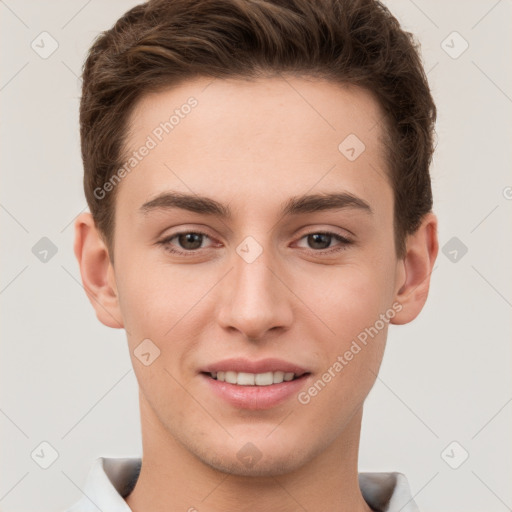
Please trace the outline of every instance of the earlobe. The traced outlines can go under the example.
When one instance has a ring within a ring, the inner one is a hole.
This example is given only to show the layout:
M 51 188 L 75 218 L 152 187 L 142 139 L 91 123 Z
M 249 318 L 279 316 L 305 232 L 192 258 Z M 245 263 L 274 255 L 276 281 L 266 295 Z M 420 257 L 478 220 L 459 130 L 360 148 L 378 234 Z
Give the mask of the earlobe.
M 110 261 L 108 251 L 95 225 L 92 215 L 88 213 L 81 213 L 75 222 L 75 231 L 74 252 L 79 264 L 83 286 L 90 301 L 95 310 L 97 318 L 106 326 L 114 328 L 124 328 L 119 304 L 118 295 L 113 266 Z
M 402 267 L 400 274 L 400 280 L 397 284 L 398 288 L 395 299 L 402 307 L 401 311 L 392 319 L 391 324 L 405 324 L 416 318 L 422 309 L 427 299 L 432 271 L 438 253 L 437 218 L 433 213 L 429 213 L 424 218 L 419 228 L 413 233 L 408 236 L 406 243 L 406 253 L 404 259 L 399 263 Z

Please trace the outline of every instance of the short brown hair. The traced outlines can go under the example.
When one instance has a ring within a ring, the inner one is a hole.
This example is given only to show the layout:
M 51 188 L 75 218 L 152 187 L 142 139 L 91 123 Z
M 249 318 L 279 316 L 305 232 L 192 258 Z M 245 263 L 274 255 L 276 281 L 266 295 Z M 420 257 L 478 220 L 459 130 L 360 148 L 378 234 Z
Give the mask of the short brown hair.
M 396 251 L 399 256 L 404 256 L 406 235 L 417 230 L 423 216 L 433 208 L 429 169 L 434 149 L 433 144 L 436 109 L 422 64 L 417 43 L 412 34 L 404 31 L 397 20 L 381 2 L 374 0 L 150 0 L 127 11 L 110 30 L 101 33 L 92 44 L 83 67 L 83 87 L 80 108 L 80 129 L 85 195 L 97 227 L 106 242 L 113 263 L 114 215 L 116 188 L 102 198 L 95 194 L 123 164 L 128 120 L 135 105 L 144 94 L 167 88 L 194 77 L 249 78 L 264 77 L 284 72 L 356 85 L 370 91 L 379 103 L 385 114 L 382 130 L 388 174 L 394 191 L 394 222 Z

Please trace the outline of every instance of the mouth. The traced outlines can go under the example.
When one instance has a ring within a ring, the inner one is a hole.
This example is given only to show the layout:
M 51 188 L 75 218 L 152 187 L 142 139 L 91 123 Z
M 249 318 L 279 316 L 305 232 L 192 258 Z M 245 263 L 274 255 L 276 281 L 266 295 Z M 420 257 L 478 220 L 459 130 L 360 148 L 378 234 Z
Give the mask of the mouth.
M 291 399 L 305 386 L 312 373 L 299 366 L 279 359 L 269 359 L 254 361 L 242 358 L 232 358 L 201 368 L 199 373 L 210 391 L 213 393 L 212 397 L 218 397 L 237 409 L 256 410 L 270 409 Z
M 269 386 L 275 384 L 279 384 L 292 381 L 299 379 L 303 376 L 308 374 L 308 372 L 297 374 L 293 372 L 277 371 L 271 371 L 260 373 L 256 373 L 229 371 L 220 371 L 216 372 L 201 372 L 205 375 L 214 380 L 240 386 Z

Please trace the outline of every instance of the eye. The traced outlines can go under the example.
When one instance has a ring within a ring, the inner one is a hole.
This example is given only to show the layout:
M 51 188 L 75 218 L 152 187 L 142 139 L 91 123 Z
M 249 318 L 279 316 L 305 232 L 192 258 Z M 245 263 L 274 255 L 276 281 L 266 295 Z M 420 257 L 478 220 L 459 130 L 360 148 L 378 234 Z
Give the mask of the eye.
M 174 234 L 158 242 L 166 251 L 175 254 L 182 256 L 194 256 L 200 249 L 204 249 L 203 242 L 205 238 L 210 239 L 209 235 L 203 232 L 197 231 L 182 231 Z M 307 243 L 311 245 L 310 252 L 324 254 L 338 252 L 344 250 L 349 245 L 354 242 L 345 237 L 333 232 L 313 232 L 303 236 L 300 240 L 307 239 Z M 333 240 L 340 242 L 333 247 L 329 247 Z M 178 247 L 171 242 L 176 239 Z
M 312 252 L 331 253 L 340 251 L 346 249 L 346 247 L 352 243 L 352 241 L 345 237 L 333 232 L 313 232 L 315 233 L 310 233 L 302 237 L 301 239 L 307 239 L 307 243 L 314 249 Z M 333 239 L 339 242 L 339 244 L 333 247 L 328 247 Z
M 182 232 L 176 233 L 157 243 L 163 246 L 165 250 L 171 253 L 187 256 L 192 255 L 201 248 L 204 237 L 210 238 L 206 233 L 194 231 L 186 231 Z M 176 238 L 178 243 L 184 250 L 181 250 L 171 243 Z

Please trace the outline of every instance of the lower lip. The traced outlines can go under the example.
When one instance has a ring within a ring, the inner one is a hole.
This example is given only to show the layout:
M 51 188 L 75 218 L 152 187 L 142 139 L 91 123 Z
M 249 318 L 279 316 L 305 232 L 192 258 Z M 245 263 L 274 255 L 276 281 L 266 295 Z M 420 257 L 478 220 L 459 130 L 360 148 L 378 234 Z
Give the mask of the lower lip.
M 296 396 L 304 385 L 310 374 L 306 374 L 294 380 L 266 386 L 248 386 L 238 385 L 216 380 L 205 374 L 201 374 L 201 377 L 205 379 L 211 390 L 219 396 L 235 407 L 250 410 L 262 410 L 271 408 L 280 404 L 294 395 Z

